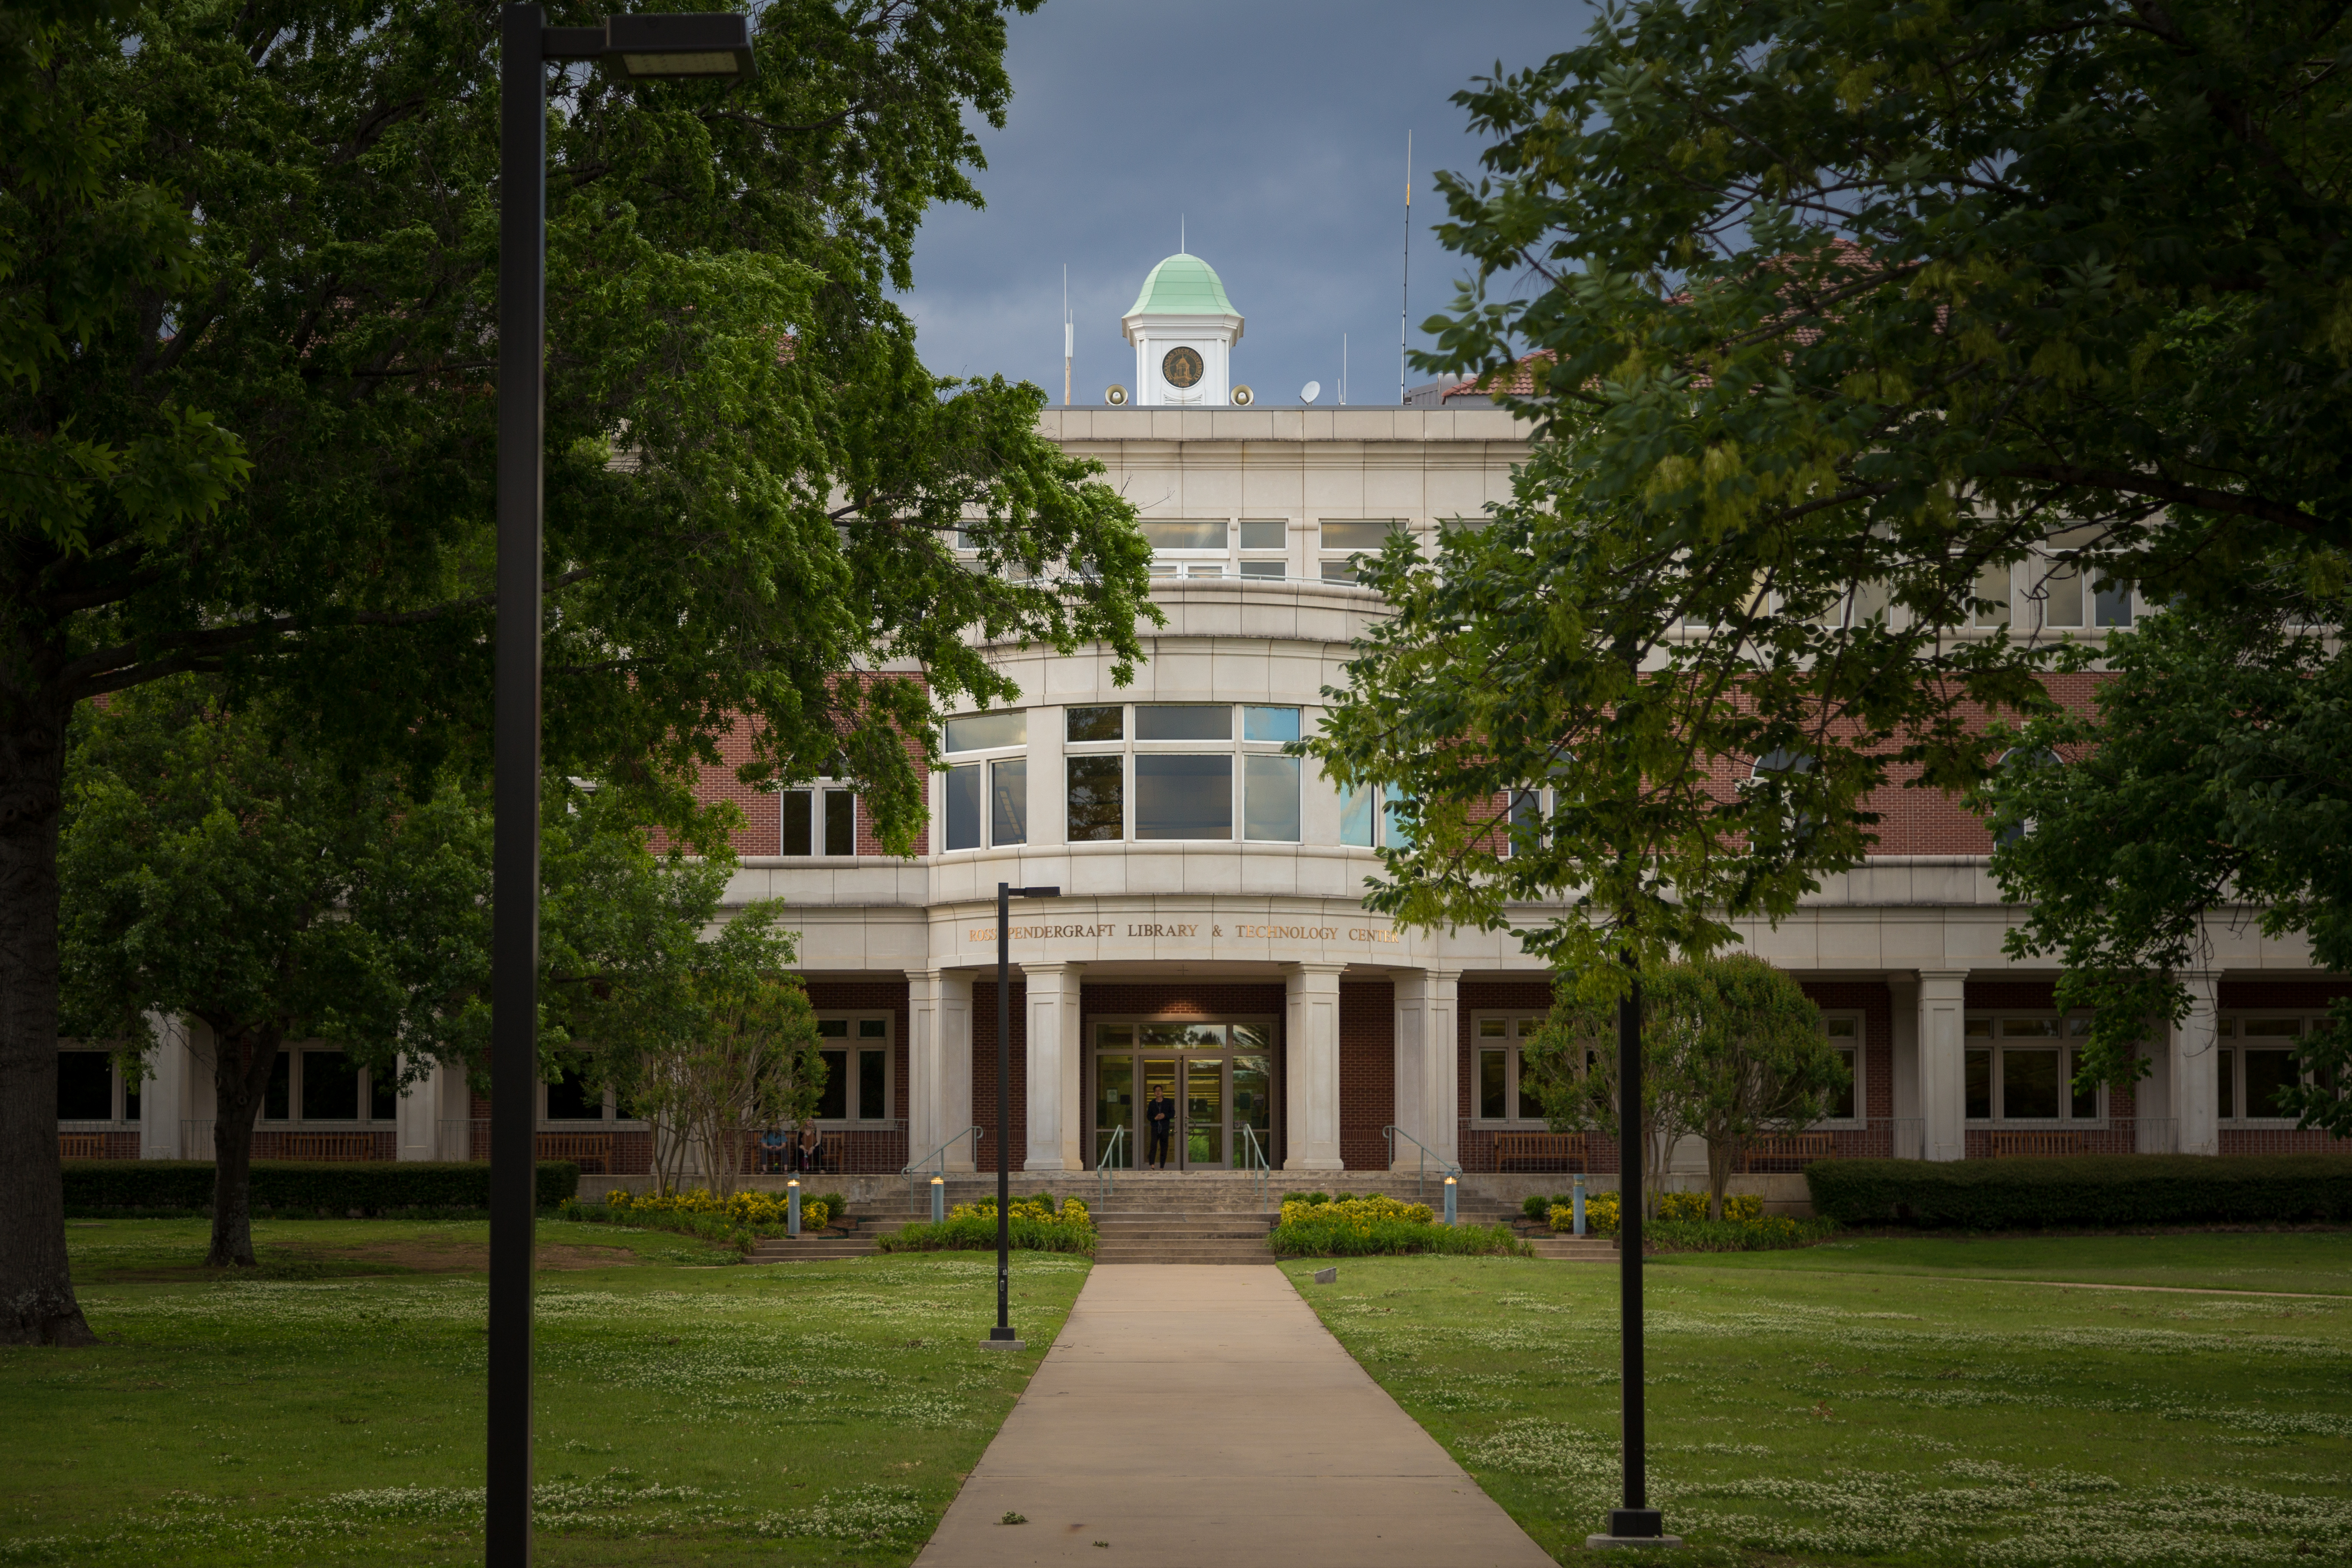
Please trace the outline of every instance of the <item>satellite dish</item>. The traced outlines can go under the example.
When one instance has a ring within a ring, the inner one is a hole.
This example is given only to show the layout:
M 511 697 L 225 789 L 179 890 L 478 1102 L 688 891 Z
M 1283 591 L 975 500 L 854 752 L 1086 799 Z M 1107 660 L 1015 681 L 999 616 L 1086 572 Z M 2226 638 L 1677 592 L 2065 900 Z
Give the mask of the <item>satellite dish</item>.
M 1124 385 L 1114 384 L 1106 390 L 1105 402 L 1111 406 L 1123 406 L 1129 402 L 1128 390 Z
M 1232 403 L 1237 406 L 1249 406 L 1254 401 L 1254 390 L 1245 384 L 1234 387 L 1232 394 Z
M 1302 404 L 1312 405 L 1319 395 L 1321 388 L 1319 381 L 1308 381 L 1301 390 L 1300 396 Z

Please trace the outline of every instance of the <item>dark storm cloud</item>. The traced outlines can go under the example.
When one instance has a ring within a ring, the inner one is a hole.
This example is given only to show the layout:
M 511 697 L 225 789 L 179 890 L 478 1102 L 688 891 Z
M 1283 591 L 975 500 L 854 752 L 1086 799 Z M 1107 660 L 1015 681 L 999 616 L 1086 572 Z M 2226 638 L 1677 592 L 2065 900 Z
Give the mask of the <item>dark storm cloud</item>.
M 1569 0 L 1456 0 L 1444 5 L 1376 0 L 1199 0 L 1149 5 L 1052 0 L 1035 15 L 1013 21 L 1008 61 L 1016 91 L 1003 132 L 983 131 L 985 211 L 945 206 L 929 216 L 916 253 L 916 287 L 907 298 L 925 362 L 940 374 L 1029 378 L 1061 398 L 1061 269 L 1066 260 L 1076 336 L 1075 402 L 1097 403 L 1108 383 L 1134 383 L 1134 357 L 1118 327 L 1150 268 L 1178 247 L 1181 216 L 1191 251 L 1215 267 L 1246 323 L 1234 373 L 1266 403 L 1291 403 L 1310 378 L 1336 399 L 1347 333 L 1351 404 L 1394 403 L 1397 394 L 1405 132 L 1415 132 L 1412 314 L 1414 326 L 1449 300 L 1464 268 L 1427 231 L 1443 214 L 1429 180 L 1433 168 L 1475 173 L 1482 146 L 1450 98 L 1475 77 L 1533 65 L 1580 38 L 1590 13 Z

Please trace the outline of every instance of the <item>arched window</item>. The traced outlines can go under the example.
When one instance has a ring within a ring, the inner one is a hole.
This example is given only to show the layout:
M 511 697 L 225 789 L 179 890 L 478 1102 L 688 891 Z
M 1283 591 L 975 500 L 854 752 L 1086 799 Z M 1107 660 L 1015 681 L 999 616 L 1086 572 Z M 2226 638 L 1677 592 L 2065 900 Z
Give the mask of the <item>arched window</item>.
M 2014 773 L 2025 769 L 2053 768 L 2063 766 L 2064 758 L 2050 748 L 2020 747 L 2010 750 L 2000 758 L 1996 765 L 2002 772 Z M 2028 819 L 2000 829 L 1995 835 L 1997 844 L 2004 847 L 2023 837 L 2033 826 L 2032 821 Z

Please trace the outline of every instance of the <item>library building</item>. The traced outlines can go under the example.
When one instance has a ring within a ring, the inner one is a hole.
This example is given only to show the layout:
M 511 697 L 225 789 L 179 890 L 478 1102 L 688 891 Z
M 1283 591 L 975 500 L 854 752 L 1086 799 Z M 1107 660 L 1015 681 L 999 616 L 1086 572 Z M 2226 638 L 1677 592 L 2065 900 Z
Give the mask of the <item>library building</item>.
M 1466 385 L 1419 388 L 1400 406 L 1270 405 L 1244 384 L 1242 315 L 1206 261 L 1179 253 L 1150 270 L 1124 321 L 1135 377 L 1092 405 L 1047 408 L 1042 428 L 1139 506 L 1162 613 L 1133 684 L 1115 687 L 1107 651 L 990 650 L 1024 693 L 1018 707 L 944 716 L 947 770 L 932 775 L 929 831 L 911 858 L 881 854 L 854 792 L 826 784 L 753 795 L 721 770 L 709 783 L 748 812 L 731 901 L 784 900 L 831 1067 L 820 1115 L 828 1169 L 886 1187 L 907 1173 L 995 1168 L 997 885 L 1058 888 L 1059 897 L 1012 905 L 1009 1161 L 1028 1185 L 1091 1191 L 1106 1172 L 1258 1173 L 1274 1187 L 1376 1185 L 1446 1166 L 1496 1199 L 1560 1188 L 1574 1171 L 1613 1184 L 1614 1147 L 1549 1131 L 1519 1085 L 1520 1044 L 1549 1006 L 1548 974 L 1506 933 L 1402 931 L 1360 902 L 1390 823 L 1378 800 L 1344 794 L 1283 747 L 1312 731 L 1355 640 L 1384 614 L 1353 562 L 1397 531 L 1424 543 L 1504 500 L 1526 447 L 1513 416 Z M 1876 852 L 1780 924 L 1745 930 L 1748 947 L 1799 979 L 1853 1069 L 1851 1090 L 1814 1131 L 1761 1147 L 1740 1179 L 1793 1203 L 1806 1161 L 1874 1155 L 1968 1161 L 2024 1152 L 2287 1152 L 2331 1146 L 2268 1112 L 2295 1039 L 2352 982 L 2314 972 L 2305 948 L 2217 916 L 2187 1019 L 2146 1044 L 2151 1072 L 2130 1090 L 2069 1087 L 2081 1026 L 2053 1008 L 2054 968 L 2003 953 L 2015 917 L 1990 874 L 1987 828 L 1953 798 L 1889 790 Z M 282 1061 L 254 1148 L 257 1158 L 469 1159 L 484 1154 L 487 1109 L 448 1071 L 398 1095 L 327 1050 L 300 1049 Z M 69 1157 L 208 1158 L 211 1079 L 200 1029 L 162 1051 L 144 1084 L 125 1083 L 104 1054 L 68 1051 L 59 1080 L 60 1143 Z M 625 1181 L 649 1169 L 652 1134 L 604 1096 L 563 1081 L 541 1089 L 542 1152 Z M 2009 584 L 2011 629 L 2096 638 L 2134 620 L 2136 602 L 2027 563 Z M 1173 1100 L 1172 1131 L 1153 1138 L 1144 1108 Z M 1675 1165 L 1702 1184 L 1703 1149 Z

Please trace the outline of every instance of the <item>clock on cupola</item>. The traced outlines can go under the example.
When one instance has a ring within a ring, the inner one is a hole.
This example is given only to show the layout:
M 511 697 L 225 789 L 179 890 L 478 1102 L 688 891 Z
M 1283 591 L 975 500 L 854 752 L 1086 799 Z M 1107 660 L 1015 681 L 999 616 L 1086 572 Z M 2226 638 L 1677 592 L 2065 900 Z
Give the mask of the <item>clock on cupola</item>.
M 1122 318 L 1125 337 L 1137 349 L 1136 401 L 1139 405 L 1226 406 L 1232 404 L 1231 349 L 1243 334 L 1244 318 L 1234 309 L 1215 271 L 1202 259 L 1181 251 L 1160 261 L 1147 277 L 1134 306 Z

